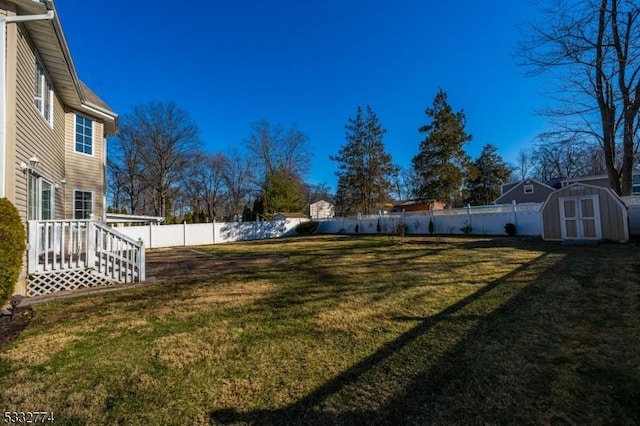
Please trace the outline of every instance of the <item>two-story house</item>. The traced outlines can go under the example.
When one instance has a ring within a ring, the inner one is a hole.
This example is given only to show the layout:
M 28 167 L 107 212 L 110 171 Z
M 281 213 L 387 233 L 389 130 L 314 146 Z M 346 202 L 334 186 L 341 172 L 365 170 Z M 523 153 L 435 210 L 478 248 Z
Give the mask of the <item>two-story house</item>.
M 6 197 L 16 206 L 24 220 L 45 220 L 103 218 L 105 213 L 106 173 L 106 138 L 117 132 L 117 115 L 79 79 L 55 7 L 51 1 L 21 0 L 0 1 L 0 83 L 3 87 L 0 91 L 0 197 Z M 24 289 L 18 288 L 18 293 L 25 293 Z

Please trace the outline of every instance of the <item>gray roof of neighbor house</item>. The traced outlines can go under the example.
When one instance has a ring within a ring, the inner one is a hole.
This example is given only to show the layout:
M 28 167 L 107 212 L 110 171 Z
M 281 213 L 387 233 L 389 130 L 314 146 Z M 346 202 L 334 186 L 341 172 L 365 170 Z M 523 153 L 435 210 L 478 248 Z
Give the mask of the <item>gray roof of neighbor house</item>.
M 56 16 L 51 20 L 31 21 L 24 24 L 51 78 L 56 92 L 61 98 L 64 104 L 79 111 L 101 119 L 105 125 L 105 134 L 109 136 L 117 133 L 117 114 L 82 82 L 77 75 L 73 62 L 55 6 L 50 2 L 45 3 L 31 0 L 8 0 L 10 4 L 14 4 L 18 15 L 33 15 L 44 14 L 52 7 Z
M 494 201 L 494 204 L 499 204 L 510 203 L 514 201 L 518 203 L 543 202 L 545 201 L 548 195 L 556 189 L 544 182 L 529 178 L 512 184 L 502 185 L 502 195 Z M 535 191 L 529 194 L 519 191 L 520 188 L 524 188 L 525 185 L 532 185 L 533 187 L 537 187 L 543 191 Z

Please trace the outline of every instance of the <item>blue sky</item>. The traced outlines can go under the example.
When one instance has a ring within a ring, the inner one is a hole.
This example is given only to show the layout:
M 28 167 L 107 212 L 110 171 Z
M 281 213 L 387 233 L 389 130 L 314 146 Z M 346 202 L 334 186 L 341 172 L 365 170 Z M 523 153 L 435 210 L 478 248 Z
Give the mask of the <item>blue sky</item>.
M 189 113 L 199 128 L 207 151 L 225 151 L 242 143 L 251 133 L 251 123 L 263 119 L 288 126 L 293 123 L 309 136 L 314 158 L 308 181 L 336 186 L 336 164 L 328 159 L 345 143 L 345 125 L 358 106 L 370 104 L 387 130 L 384 142 L 395 163 L 408 168 L 422 137 L 416 129 L 428 122 L 423 110 L 430 106 L 439 87 L 448 93 L 449 104 L 457 111 L 463 108 L 467 119 L 467 132 L 473 134 L 473 141 L 466 145 L 466 152 L 474 159 L 486 142 L 496 145 L 504 159 L 512 163 L 519 149 L 530 145 L 545 123 L 534 111 L 544 105 L 542 81 L 525 76 L 512 57 L 524 23 L 537 20 L 535 8 L 527 2 L 504 0 L 443 2 L 432 0 L 381 1 L 377 0 L 324 0 L 320 2 L 281 0 L 211 0 L 78 2 L 74 0 L 55 0 L 79 77 L 122 116 L 136 105 L 152 101 L 173 102 Z

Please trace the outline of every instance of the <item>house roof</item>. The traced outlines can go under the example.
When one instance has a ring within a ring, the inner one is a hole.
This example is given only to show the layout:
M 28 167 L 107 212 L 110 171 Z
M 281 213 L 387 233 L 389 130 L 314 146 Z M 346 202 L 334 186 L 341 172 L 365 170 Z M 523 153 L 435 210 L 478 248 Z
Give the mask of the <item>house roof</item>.
M 308 220 L 308 216 L 306 214 L 298 212 L 282 212 L 277 214 L 273 217 L 283 217 L 291 219 L 298 218 L 307 218 Z
M 529 178 L 512 184 L 503 185 L 503 190 L 508 187 L 508 189 L 499 197 L 493 202 L 496 204 L 501 204 L 506 200 L 510 199 L 513 194 L 516 190 L 524 185 L 538 185 L 550 191 L 557 189 L 543 182 L 533 179 Z M 541 199 L 540 202 L 544 202 L 544 199 Z
M 563 180 L 563 184 L 566 186 L 572 183 L 579 182 L 599 180 L 608 180 L 608 176 L 607 174 L 604 174 L 600 175 L 590 175 L 586 176 L 578 177 L 567 178 Z M 632 175 L 637 177 L 640 173 L 636 171 L 633 171 Z
M 48 72 L 57 93 L 68 107 L 100 119 L 105 125 L 105 134 L 109 136 L 117 133 L 117 114 L 82 82 L 77 75 L 55 6 L 50 2 L 46 5 L 40 2 L 31 0 L 9 0 L 9 3 L 14 4 L 18 15 L 28 15 L 45 14 L 50 7 L 55 13 L 53 20 L 31 21 L 23 23 L 27 29 L 34 45 Z

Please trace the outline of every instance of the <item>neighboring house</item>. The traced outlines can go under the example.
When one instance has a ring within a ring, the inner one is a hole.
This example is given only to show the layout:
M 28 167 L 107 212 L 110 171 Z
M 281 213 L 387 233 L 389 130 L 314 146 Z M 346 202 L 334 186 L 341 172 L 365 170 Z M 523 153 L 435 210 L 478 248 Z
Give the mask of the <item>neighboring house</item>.
M 562 187 L 568 186 L 574 183 L 583 183 L 594 186 L 610 188 L 608 177 L 607 175 L 596 175 L 594 176 L 589 176 L 570 178 L 564 179 L 562 182 Z M 632 179 L 632 191 L 632 195 L 640 195 L 640 172 L 634 172 Z
M 0 30 L 5 38 L 6 48 L 1 53 L 5 66 L 0 70 L 1 84 L 7 89 L 0 94 L 0 127 L 0 197 L 6 197 L 16 206 L 23 220 L 104 219 L 106 184 L 106 138 L 117 132 L 117 115 L 79 79 L 58 16 L 52 3 L 30 0 L 8 0 L 0 4 Z
M 309 220 L 308 216 L 303 213 L 297 212 L 280 212 L 282 213 L 278 213 L 270 220 L 278 221 L 292 219 L 305 220 Z
M 309 211 L 310 209 L 310 217 L 314 220 L 325 219 L 329 219 L 335 217 L 335 206 L 332 204 L 324 200 L 320 200 L 310 204 Z
M 413 212 L 420 211 L 439 210 L 443 210 L 446 206 L 446 204 L 442 202 L 436 200 L 432 200 L 420 202 L 412 200 L 401 202 L 393 205 L 392 212 Z
M 514 201 L 516 204 L 529 203 L 543 203 L 551 193 L 560 187 L 559 182 L 556 181 L 547 183 L 539 181 L 535 179 L 527 179 L 523 181 L 502 185 L 501 189 L 502 195 L 493 202 L 496 204 L 512 204 Z

